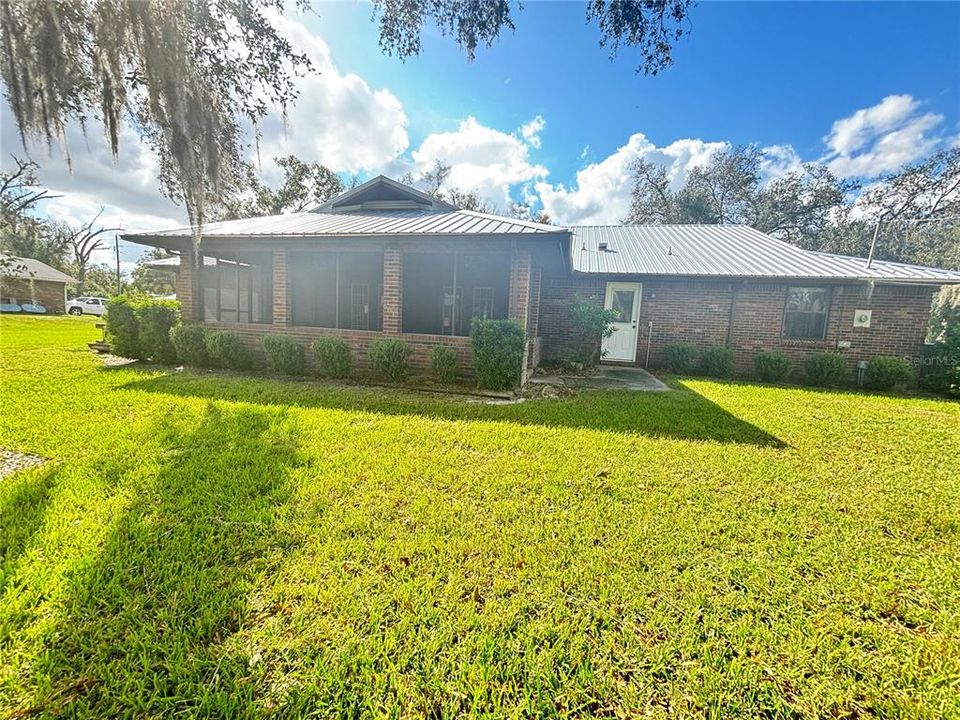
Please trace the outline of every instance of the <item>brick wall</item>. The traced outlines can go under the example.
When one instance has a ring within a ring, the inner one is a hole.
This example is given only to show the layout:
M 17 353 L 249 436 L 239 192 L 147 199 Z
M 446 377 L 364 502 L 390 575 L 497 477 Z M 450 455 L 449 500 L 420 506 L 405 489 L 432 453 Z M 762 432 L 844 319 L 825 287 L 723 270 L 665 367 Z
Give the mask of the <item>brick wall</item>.
M 393 246 L 385 249 L 383 259 L 383 308 L 382 329 L 384 334 L 391 335 L 401 334 L 403 298 L 402 292 L 403 272 L 403 255 L 400 248 Z
M 200 303 L 194 301 L 194 278 L 197 271 L 195 267 L 195 255 L 192 249 L 183 249 L 180 254 L 180 263 L 175 284 L 176 295 L 181 304 L 181 313 L 182 317 L 196 320 L 200 319 Z
M 65 283 L 49 281 L 33 280 L 32 285 L 30 280 L 14 278 L 0 278 L 0 297 L 14 299 L 20 304 L 29 303 L 42 305 L 49 314 L 63 314 L 65 310 Z
M 762 350 L 780 349 L 790 356 L 799 369 L 811 353 L 819 351 L 838 351 L 844 354 L 852 371 L 859 360 L 868 360 L 878 355 L 894 355 L 913 359 L 918 357 L 925 336 L 931 301 L 937 288 L 877 285 L 871 294 L 865 284 L 836 285 L 833 289 L 826 339 L 817 341 L 789 340 L 781 337 L 787 285 L 778 283 L 678 280 L 645 280 L 643 284 L 637 343 L 637 365 L 643 365 L 649 337 L 651 367 L 662 366 L 665 346 L 686 341 L 701 348 L 728 344 L 734 348 L 737 372 L 746 375 L 752 373 L 755 355 Z M 601 276 L 559 276 L 542 279 L 539 325 L 544 360 L 556 360 L 573 335 L 567 313 L 569 303 L 578 292 L 602 305 L 607 279 Z M 854 311 L 860 309 L 873 310 L 871 328 L 853 328 Z M 838 349 L 838 342 L 850 342 L 850 348 Z

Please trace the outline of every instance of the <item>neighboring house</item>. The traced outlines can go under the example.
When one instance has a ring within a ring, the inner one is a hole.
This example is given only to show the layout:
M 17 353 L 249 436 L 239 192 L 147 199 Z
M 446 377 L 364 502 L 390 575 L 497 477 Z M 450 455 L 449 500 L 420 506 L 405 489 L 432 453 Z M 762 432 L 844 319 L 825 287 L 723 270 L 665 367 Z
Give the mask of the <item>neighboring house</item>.
M 735 350 L 738 369 L 748 372 L 758 351 L 780 348 L 799 361 L 817 350 L 840 350 L 851 366 L 882 353 L 917 358 L 924 340 L 932 296 L 941 284 L 960 283 L 960 272 L 883 262 L 808 252 L 744 226 L 611 226 L 562 228 L 464 210 L 381 176 L 342 194 L 309 212 L 214 223 L 204 226 L 200 248 L 204 262 L 194 262 L 191 228 L 123 236 L 128 240 L 180 253 L 177 291 L 185 317 L 237 331 L 253 349 L 264 334 L 286 334 L 306 343 L 327 332 L 346 338 L 363 367 L 370 343 L 378 337 L 398 337 L 411 344 L 413 366 L 426 371 L 431 347 L 444 343 L 456 348 L 465 367 L 471 367 L 469 335 L 471 317 L 513 318 L 525 328 L 528 338 L 526 368 L 562 355 L 576 336 L 568 317 L 569 301 L 578 293 L 617 310 L 620 320 L 612 337 L 604 341 L 605 361 L 657 366 L 670 343 L 690 342 L 699 346 L 728 345 Z
M 1 253 L 2 259 L 0 266 L 0 303 L 10 312 L 14 306 L 21 307 L 25 304 L 43 307 L 47 314 L 64 314 L 66 305 L 66 285 L 79 283 L 78 280 L 35 259 L 18 257 Z

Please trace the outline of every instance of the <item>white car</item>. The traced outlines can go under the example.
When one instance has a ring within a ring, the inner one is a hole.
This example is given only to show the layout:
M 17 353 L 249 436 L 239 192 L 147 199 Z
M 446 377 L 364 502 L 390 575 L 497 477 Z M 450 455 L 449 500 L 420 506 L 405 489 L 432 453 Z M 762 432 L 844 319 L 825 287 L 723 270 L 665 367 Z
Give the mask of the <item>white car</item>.
M 106 310 L 107 299 L 100 297 L 88 297 L 79 297 L 67 302 L 66 309 L 68 314 L 77 316 L 87 314 L 102 316 Z

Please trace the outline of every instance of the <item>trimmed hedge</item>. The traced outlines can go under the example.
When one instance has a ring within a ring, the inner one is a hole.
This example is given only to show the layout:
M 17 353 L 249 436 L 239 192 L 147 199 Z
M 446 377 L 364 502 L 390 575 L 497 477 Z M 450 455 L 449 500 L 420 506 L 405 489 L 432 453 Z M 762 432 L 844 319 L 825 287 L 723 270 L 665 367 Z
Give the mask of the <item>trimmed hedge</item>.
M 448 345 L 437 345 L 432 348 L 431 353 L 431 363 L 433 371 L 441 382 L 446 383 L 453 383 L 456 379 L 458 363 L 458 356 L 456 350 L 452 347 Z
M 123 357 L 169 364 L 176 362 L 177 354 L 170 339 L 170 330 L 180 322 L 178 301 L 152 299 L 145 295 L 121 295 L 109 298 L 104 319 L 107 339 L 113 353 Z
M 139 322 L 137 316 L 137 308 L 149 299 L 144 296 L 134 296 L 120 295 L 109 298 L 104 319 L 105 325 L 105 335 L 113 353 L 119 356 L 134 359 L 147 359 L 141 348 L 139 332 Z
M 755 358 L 754 364 L 756 375 L 761 381 L 771 383 L 781 382 L 789 375 L 792 364 L 790 359 L 784 352 L 777 350 L 760 352 Z
M 202 325 L 195 323 L 186 323 L 172 327 L 169 334 L 172 344 L 180 361 L 189 366 L 205 367 L 211 363 L 206 347 L 206 339 L 207 329 Z
M 351 376 L 353 368 L 353 357 L 351 349 L 345 340 L 339 337 L 330 335 L 324 335 L 317 338 L 312 345 L 318 374 L 322 377 L 338 379 L 344 379 Z
M 180 323 L 180 311 L 179 302 L 172 300 L 148 300 L 139 304 L 135 309 L 135 313 L 138 325 L 140 350 L 143 357 L 164 364 L 174 364 L 177 360 L 177 352 L 171 340 L 170 331 Z
M 240 337 L 237 333 L 227 330 L 208 331 L 205 338 L 206 349 L 211 360 L 216 365 L 236 370 L 250 370 L 254 364 L 253 354 L 243 343 Z
M 524 349 L 526 341 L 525 332 L 515 320 L 485 320 L 474 318 L 471 328 L 471 339 L 477 383 L 480 388 L 495 390 L 504 390 L 517 387 L 521 381 Z
M 869 361 L 867 369 L 867 387 L 878 390 L 884 390 L 901 389 L 913 383 L 915 376 L 913 369 L 907 360 L 898 357 L 888 356 L 878 356 Z
M 408 344 L 398 339 L 377 339 L 370 345 L 369 358 L 372 367 L 377 374 L 392 382 L 400 382 L 405 378 L 408 372 L 408 360 L 410 352 L 410 348 Z
M 707 376 L 721 378 L 729 378 L 733 375 L 734 355 L 732 348 L 721 346 L 709 347 L 700 354 L 699 367 L 700 372 Z
M 809 384 L 824 387 L 829 387 L 843 384 L 847 377 L 846 361 L 843 355 L 833 352 L 819 352 L 810 356 L 805 366 L 806 378 Z
M 699 358 L 699 351 L 694 345 L 687 343 L 675 343 L 667 346 L 664 351 L 666 368 L 671 372 L 677 374 L 685 374 L 691 372 L 697 365 Z
M 302 375 L 304 371 L 304 349 L 295 339 L 285 336 L 270 335 L 262 337 L 261 342 L 268 364 L 270 368 L 287 375 Z

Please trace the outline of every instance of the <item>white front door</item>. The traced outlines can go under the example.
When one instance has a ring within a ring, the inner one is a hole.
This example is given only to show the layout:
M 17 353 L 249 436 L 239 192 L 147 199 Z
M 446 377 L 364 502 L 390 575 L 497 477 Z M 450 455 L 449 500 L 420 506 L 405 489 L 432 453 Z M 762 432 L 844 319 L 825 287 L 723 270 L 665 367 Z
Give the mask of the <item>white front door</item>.
M 629 282 L 608 282 L 606 288 L 605 307 L 616 312 L 617 318 L 613 323 L 614 333 L 602 341 L 603 359 L 609 361 L 634 362 L 636 356 L 637 338 L 637 329 L 641 297 L 641 284 Z

